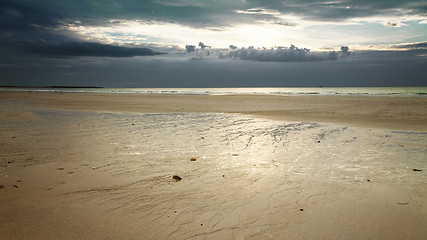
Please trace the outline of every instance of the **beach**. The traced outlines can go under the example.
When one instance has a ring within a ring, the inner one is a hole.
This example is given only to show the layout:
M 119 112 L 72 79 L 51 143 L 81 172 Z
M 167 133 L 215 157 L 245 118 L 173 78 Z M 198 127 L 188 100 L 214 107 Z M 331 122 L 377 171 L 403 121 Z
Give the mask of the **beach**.
M 2 92 L 0 99 L 13 99 L 17 98 L 29 102 L 34 106 L 51 109 L 79 111 L 108 112 L 158 113 L 187 112 L 238 113 L 280 120 L 297 120 L 351 124 L 383 128 L 427 131 L 426 120 L 427 116 L 426 97 L 373 97 L 305 96 L 242 95 L 172 95 L 150 94 L 115 94 L 87 93 L 28 93 Z
M 4 92 L 0 94 L 0 239 L 425 239 L 427 220 L 427 161 L 427 97 L 280 96 L 267 95 L 184 95 L 77 93 Z

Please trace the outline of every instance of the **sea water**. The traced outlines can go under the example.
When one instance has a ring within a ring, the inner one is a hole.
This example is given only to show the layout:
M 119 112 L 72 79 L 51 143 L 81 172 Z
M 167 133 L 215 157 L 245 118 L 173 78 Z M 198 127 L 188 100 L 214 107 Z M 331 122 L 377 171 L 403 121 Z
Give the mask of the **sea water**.
M 91 93 L 141 94 L 154 94 L 177 95 L 326 95 L 349 96 L 397 96 L 416 97 L 427 95 L 427 87 L 312 87 L 308 88 L 288 87 L 270 88 L 272 87 L 252 88 L 33 88 L 29 87 L 21 88 L 6 88 L 2 87 L 0 91 L 26 91 L 49 92 L 68 92 Z

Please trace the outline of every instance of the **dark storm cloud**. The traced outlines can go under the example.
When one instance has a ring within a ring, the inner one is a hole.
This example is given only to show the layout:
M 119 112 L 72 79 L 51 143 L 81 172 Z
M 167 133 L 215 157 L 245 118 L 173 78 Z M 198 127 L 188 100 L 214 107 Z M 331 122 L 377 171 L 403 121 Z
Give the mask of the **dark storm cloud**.
M 27 6 L 34 7 L 38 7 L 50 12 L 54 12 L 66 19 L 77 19 L 83 22 L 88 23 L 97 22 L 95 23 L 105 22 L 109 19 L 144 19 L 148 21 L 164 21 L 184 23 L 198 25 L 204 25 L 212 20 L 211 18 L 213 15 L 208 13 L 212 12 L 212 4 L 165 4 L 165 2 L 153 0 L 136 1 L 132 0 L 110 0 L 104 1 L 96 0 L 92 1 L 82 0 L 67 1 L 47 0 L 32 1 L 20 0 L 13 1 Z
M 427 48 L 417 48 L 408 44 L 408 46 L 402 45 L 392 46 L 391 49 L 398 49 L 396 50 L 364 50 L 360 51 L 352 52 L 352 60 L 356 60 L 367 63 L 374 62 L 379 65 L 392 63 L 398 68 L 399 63 L 403 65 L 409 66 L 409 63 L 413 64 L 413 65 L 427 70 L 427 68 L 420 66 L 427 65 Z M 424 76 L 418 76 L 416 72 L 411 72 L 404 68 L 401 68 L 400 71 L 408 75 L 400 80 L 411 78 L 421 78 Z M 399 71 L 399 69 L 395 69 L 392 71 Z M 394 78 L 398 78 L 396 75 Z
M 427 50 L 427 42 L 422 42 L 420 43 L 404 44 L 402 44 L 398 45 L 392 47 L 398 49 L 403 49 L 420 50 Z
M 23 43 L 21 42 L 14 45 L 19 49 L 22 50 L 39 55 L 46 56 L 57 57 L 80 56 L 110 57 L 122 57 L 145 56 L 150 56 L 164 54 L 164 53 L 157 52 L 147 48 L 134 48 L 117 46 L 97 43 L 89 42 L 66 41 L 64 42 L 48 42 L 39 41 L 35 42 L 25 42 Z
M 8 47 L 18 42 L 27 41 L 36 41 L 40 39 L 44 39 L 63 38 L 52 33 L 52 31 L 60 25 L 58 20 L 62 19 L 57 15 L 45 10 L 39 8 L 35 6 L 20 4 L 17 2 L 5 0 L 0 2 L 0 48 Z
M 92 1 L 82 0 L 67 1 L 47 0 L 31 1 L 21 0 L 14 0 L 15 4 L 25 5 L 28 9 L 35 8 L 44 9 L 51 13 L 56 13 L 67 19 L 78 19 L 84 22 L 91 21 L 100 21 L 117 18 L 122 19 L 144 19 L 150 21 L 161 21 L 178 23 L 195 27 L 218 26 L 227 26 L 234 23 L 262 20 L 291 27 L 297 23 L 290 23 L 276 17 L 275 13 L 289 14 L 312 20 L 340 20 L 357 17 L 363 17 L 381 15 L 391 13 L 399 15 L 424 15 L 427 11 L 427 4 L 425 0 L 381 0 L 377 1 L 367 0 L 328 1 L 320 0 L 257 0 L 237 1 L 221 0 L 213 1 L 191 0 L 179 0 L 174 1 L 150 0 L 141 1 L 125 0 Z
M 381 0 L 377 1 L 367 0 L 323 1 L 325 0 L 299 0 L 271 1 L 255 0 L 250 2 L 252 6 L 262 6 L 269 9 L 274 9 L 282 13 L 289 13 L 301 16 L 306 19 L 319 20 L 335 20 L 352 18 L 357 17 L 364 17 L 382 15 L 389 13 L 392 13 L 400 15 L 407 14 L 415 14 L 424 15 L 427 10 L 427 3 L 423 0 Z
M 57 14 L 44 10 L 36 6 L 26 4 L 22 4 L 17 1 L 11 1 L 5 0 L 0 2 L 0 28 L 3 34 L 9 31 L 13 31 L 32 30 L 36 27 L 44 26 L 45 27 L 54 27 L 58 25 L 58 20 L 61 18 Z
M 405 44 L 401 44 L 389 46 L 390 50 L 359 50 L 351 53 L 352 59 L 357 59 L 365 61 L 375 61 L 383 63 L 393 61 L 397 64 L 399 62 L 404 63 L 410 63 L 408 62 L 416 63 L 416 65 L 423 64 L 427 66 L 427 42 L 419 42 L 421 43 Z M 412 78 L 413 76 L 411 72 L 407 72 L 408 76 L 411 75 Z
M 41 85 L 45 86 L 66 84 L 71 85 L 89 85 L 109 87 L 275 87 L 344 86 L 425 86 L 425 78 L 427 74 L 426 61 L 419 58 L 410 58 L 403 61 L 394 52 L 394 57 L 387 56 L 375 58 L 379 53 L 373 53 L 369 56 L 355 54 L 350 61 L 339 61 L 289 62 L 285 63 L 281 62 L 231 61 L 172 61 L 164 59 L 149 60 L 145 58 L 130 59 L 126 58 L 118 58 L 98 59 L 102 62 L 87 63 L 67 68 L 49 65 L 25 69 L 13 68 L 5 68 L 0 71 L 9 78 L 0 78 L 0 85 Z M 65 61 L 64 65 L 75 59 L 55 59 L 54 63 Z M 132 82 L 132 85 L 123 85 L 123 81 Z
M 2 1 L 0 4 L 0 50 L 9 54 L 26 54 L 24 53 L 36 54 L 40 56 L 55 57 L 89 56 L 104 57 L 121 57 L 144 56 L 150 56 L 164 54 L 144 47 L 125 47 L 92 42 L 85 42 L 76 40 L 57 29 L 63 24 L 60 16 L 49 11 L 44 10 L 30 4 L 26 5 L 17 1 Z

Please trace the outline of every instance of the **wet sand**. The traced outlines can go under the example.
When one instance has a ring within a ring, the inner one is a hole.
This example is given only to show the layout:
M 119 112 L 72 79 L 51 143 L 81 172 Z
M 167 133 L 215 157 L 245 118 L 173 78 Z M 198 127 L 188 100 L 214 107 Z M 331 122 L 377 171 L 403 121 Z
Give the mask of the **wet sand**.
M 20 93 L 0 92 L 0 239 L 425 239 L 427 219 L 426 161 L 427 135 L 427 98 L 369 98 L 306 96 L 184 96 L 100 94 Z M 182 180 L 173 179 L 177 174 Z
M 369 97 L 325 96 L 277 96 L 255 95 L 227 95 L 217 96 L 195 95 L 155 95 L 125 94 L 51 93 L 28 93 L 0 92 L 0 99 L 18 99 L 26 101 L 30 105 L 53 109 L 82 111 L 115 112 L 163 113 L 174 112 L 204 112 L 227 113 L 240 113 L 280 120 L 287 120 L 340 123 L 361 126 L 369 126 L 381 128 L 427 131 L 427 97 L 416 98 L 400 97 Z

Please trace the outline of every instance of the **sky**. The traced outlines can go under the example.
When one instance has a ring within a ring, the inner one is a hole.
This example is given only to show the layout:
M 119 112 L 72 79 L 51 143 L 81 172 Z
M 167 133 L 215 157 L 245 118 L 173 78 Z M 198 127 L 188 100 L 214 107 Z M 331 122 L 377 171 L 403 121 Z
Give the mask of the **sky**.
M 427 1 L 422 0 L 248 0 L 93 0 L 0 0 L 0 86 L 91 86 L 114 87 L 315 87 L 320 86 L 341 87 L 402 86 L 427 86 Z

